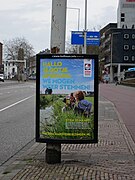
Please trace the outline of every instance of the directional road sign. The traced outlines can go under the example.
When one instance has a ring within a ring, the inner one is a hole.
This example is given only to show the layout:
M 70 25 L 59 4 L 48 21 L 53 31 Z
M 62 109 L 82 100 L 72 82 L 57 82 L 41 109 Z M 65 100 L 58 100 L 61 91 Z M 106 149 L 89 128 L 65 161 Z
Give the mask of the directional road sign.
M 86 41 L 87 45 L 94 45 L 99 46 L 100 44 L 100 33 L 96 31 L 88 31 L 86 37 Z M 71 44 L 74 45 L 84 45 L 84 31 L 72 31 L 71 38 Z

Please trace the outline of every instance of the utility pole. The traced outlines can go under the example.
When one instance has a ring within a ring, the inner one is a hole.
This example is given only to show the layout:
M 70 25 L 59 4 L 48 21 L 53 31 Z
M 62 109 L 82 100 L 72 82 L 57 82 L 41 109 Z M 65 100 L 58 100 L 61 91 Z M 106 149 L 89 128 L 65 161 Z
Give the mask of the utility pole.
M 67 0 L 52 0 L 52 11 L 51 28 L 51 53 L 65 53 L 65 43 L 66 27 L 66 14 Z
M 23 77 L 22 73 L 23 75 L 24 63 L 20 62 L 22 63 L 19 63 L 17 67 L 17 71 L 18 81 L 19 81 L 23 79 L 22 77 Z M 19 61 L 22 60 L 20 61 L 24 60 L 24 49 L 23 48 L 19 48 L 18 53 L 18 58 L 17 58 Z

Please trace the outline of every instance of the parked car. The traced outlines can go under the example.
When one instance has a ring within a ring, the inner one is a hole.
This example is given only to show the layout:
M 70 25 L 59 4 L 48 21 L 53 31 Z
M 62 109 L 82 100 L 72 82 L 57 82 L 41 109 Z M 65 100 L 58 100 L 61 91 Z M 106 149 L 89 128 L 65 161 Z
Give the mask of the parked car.
M 0 74 L 0 81 L 4 82 L 4 74 Z
M 29 80 L 36 80 L 36 74 L 32 74 L 29 76 Z

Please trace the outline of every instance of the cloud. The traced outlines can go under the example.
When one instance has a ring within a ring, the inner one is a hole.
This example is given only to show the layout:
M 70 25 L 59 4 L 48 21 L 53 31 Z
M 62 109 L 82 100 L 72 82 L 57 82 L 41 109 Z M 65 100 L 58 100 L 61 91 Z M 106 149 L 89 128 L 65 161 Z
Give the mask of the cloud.
M 92 19 L 90 19 L 88 23 L 89 23 L 88 25 L 89 29 L 93 29 L 95 28 L 99 30 L 99 28 L 103 27 L 104 26 L 109 23 L 115 22 L 116 24 L 116 9 L 112 6 L 108 6 L 104 8 L 103 8 L 100 14 L 97 12 L 95 12 L 94 16 L 93 14 L 94 18 Z M 113 13 L 113 17 L 112 15 Z
M 51 13 L 52 0 L 35 0 L 37 1 L 29 0 L 3 0 L 5 1 L 0 0 L 1 5 L 0 8 L 0 41 L 11 39 L 17 37 L 25 37 L 33 46 L 36 52 L 50 47 Z M 116 14 L 117 4 L 118 0 L 109 1 L 107 0 L 100 0 L 92 1 L 88 0 L 88 15 L 87 19 L 88 21 L 87 26 L 88 30 L 92 30 L 95 26 L 97 30 L 99 27 L 103 26 L 110 22 L 116 22 Z M 78 30 L 78 11 L 74 9 L 72 10 L 67 9 L 67 20 L 66 37 L 66 41 L 70 38 L 72 30 Z M 84 18 L 85 14 L 84 11 L 85 7 L 84 0 L 71 0 L 67 0 L 67 7 L 78 8 L 80 9 L 80 22 L 79 26 L 80 30 L 84 30 Z
M 0 8 L 0 24 L 1 22 L 0 31 L 0 41 L 8 40 L 13 38 L 16 37 L 25 37 L 33 45 L 37 52 L 38 51 L 39 51 L 44 48 L 44 49 L 48 47 L 49 46 L 49 42 L 50 34 L 49 36 L 50 30 L 51 12 L 50 5 L 51 5 L 49 1 L 47 3 L 43 3 L 43 1 L 41 0 L 35 2 L 31 1 L 21 1 L 19 2 L 14 0 L 10 5 L 12 6 L 7 6 L 7 8 L 4 4 L 3 8 Z M 7 0 L 6 0 L 6 4 L 7 2 Z

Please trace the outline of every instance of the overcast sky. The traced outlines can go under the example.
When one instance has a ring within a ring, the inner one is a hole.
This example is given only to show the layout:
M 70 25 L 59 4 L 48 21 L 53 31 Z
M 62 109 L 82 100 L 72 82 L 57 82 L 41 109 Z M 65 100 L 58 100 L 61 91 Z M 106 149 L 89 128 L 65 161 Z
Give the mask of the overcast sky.
M 0 41 L 2 44 L 4 40 L 10 40 L 17 37 L 23 37 L 33 46 L 36 53 L 47 48 L 51 49 L 50 48 L 50 40 L 51 18 L 51 12 L 52 0 L 0 0 Z M 87 0 L 88 4 L 88 15 L 87 30 L 98 30 L 106 25 L 111 22 L 117 22 L 117 14 L 118 0 Z M 70 42 L 71 31 L 78 30 L 78 10 L 67 9 L 67 18 L 66 41 Z M 67 0 L 67 7 L 72 8 L 80 8 L 80 30 L 84 29 L 84 23 L 85 11 L 84 13 L 85 5 L 85 0 Z

